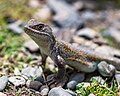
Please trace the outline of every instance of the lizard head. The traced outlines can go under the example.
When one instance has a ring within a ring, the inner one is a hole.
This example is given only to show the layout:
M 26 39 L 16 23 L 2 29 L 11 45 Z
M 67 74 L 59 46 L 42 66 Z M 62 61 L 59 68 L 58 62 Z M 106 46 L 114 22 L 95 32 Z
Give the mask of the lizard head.
M 42 47 L 46 48 L 47 46 L 47 48 L 53 46 L 55 43 L 55 38 L 52 32 L 52 30 L 49 26 L 34 19 L 32 19 L 29 21 L 28 22 L 24 27 L 25 34 L 26 33 L 41 47 Z

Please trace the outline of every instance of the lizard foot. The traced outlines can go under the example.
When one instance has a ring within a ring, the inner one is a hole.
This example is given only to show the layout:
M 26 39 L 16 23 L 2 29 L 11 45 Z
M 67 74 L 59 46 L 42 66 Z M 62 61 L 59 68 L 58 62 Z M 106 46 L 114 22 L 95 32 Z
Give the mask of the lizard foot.
M 58 78 L 53 75 L 49 75 L 47 78 L 47 82 L 49 87 L 51 88 L 60 86 L 63 87 L 68 80 L 68 78 L 66 77 L 61 78 L 63 79 Z

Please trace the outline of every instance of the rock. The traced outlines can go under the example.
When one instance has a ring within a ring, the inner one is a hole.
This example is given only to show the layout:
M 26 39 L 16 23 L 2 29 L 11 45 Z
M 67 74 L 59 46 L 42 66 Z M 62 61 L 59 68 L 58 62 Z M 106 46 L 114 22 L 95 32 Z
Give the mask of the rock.
M 115 77 L 118 83 L 120 83 L 120 74 L 116 73 L 118 74 L 115 74 Z
M 80 44 L 84 44 L 86 40 L 84 38 L 77 36 L 73 36 L 72 39 L 74 43 Z
M 29 40 L 31 41 L 28 41 L 24 43 L 24 47 L 26 48 L 31 52 L 38 52 L 39 51 L 39 47 L 33 40 Z
M 9 82 L 11 82 L 14 86 L 18 87 L 16 86 L 21 86 L 25 85 L 26 82 L 24 78 L 19 76 L 11 76 L 13 77 L 9 77 Z
M 8 81 L 8 77 L 7 76 L 4 76 L 0 77 L 0 91 L 3 91 L 7 85 Z M 0 94 L 0 96 L 1 96 L 1 95 Z
M 91 83 L 86 82 L 85 81 L 83 86 L 81 87 L 86 88 L 91 85 L 89 84 Z
M 74 92 L 68 89 L 64 90 L 73 96 L 77 96 Z
M 120 50 L 118 50 L 114 48 L 109 46 L 104 45 L 99 47 L 98 46 L 95 50 L 95 52 L 96 52 L 110 56 L 114 56 L 115 57 L 120 58 Z
M 98 47 L 98 45 L 91 41 L 86 41 L 83 45 L 87 47 L 88 47 L 93 50 Z
M 84 28 L 80 30 L 77 32 L 77 34 L 78 36 L 83 37 L 87 39 L 91 39 L 99 37 L 99 34 L 95 31 L 92 29 L 88 28 Z
M 118 29 L 114 28 L 110 27 L 112 28 L 110 28 L 106 30 L 102 33 L 103 36 L 110 37 L 116 42 L 119 44 L 120 44 L 120 37 L 119 39 L 120 35 L 120 31 Z
M 73 5 L 75 9 L 79 11 L 80 10 L 82 10 L 84 5 L 82 1 L 77 1 L 76 3 L 75 1 Z
M 98 39 L 93 39 L 93 42 L 101 46 L 102 45 L 108 45 L 109 44 L 107 40 L 102 38 L 96 38 Z
M 81 73 L 73 73 L 70 78 L 69 82 L 67 84 L 67 88 L 72 89 L 74 89 L 78 83 L 82 82 L 85 78 L 85 74 Z
M 90 11 L 85 11 L 81 14 L 81 19 L 82 17 L 83 21 L 95 21 L 95 20 L 97 16 L 94 12 Z
M 52 18 L 52 14 L 50 10 L 47 6 L 43 6 L 45 7 L 39 9 L 34 15 L 33 17 L 39 19 L 40 17 L 42 21 L 45 21 L 53 19 Z
M 26 82 L 26 86 L 31 89 L 33 89 L 37 91 L 39 91 L 40 88 L 43 84 L 42 83 L 38 81 L 33 81 L 29 80 Z
M 87 96 L 97 96 L 95 95 L 92 93 L 91 93 Z
M 59 87 L 55 87 L 53 88 L 49 91 L 48 96 L 74 96 L 70 94 L 63 89 L 64 88 Z
M 14 75 L 21 75 L 21 73 L 18 68 L 15 68 L 14 71 Z
M 70 29 L 70 27 L 75 28 L 73 27 L 79 28 L 77 27 L 83 26 L 83 22 L 81 20 L 79 15 L 75 9 L 70 5 L 68 4 L 63 0 L 56 0 L 58 1 L 54 0 L 47 0 L 47 3 L 50 8 L 55 14 L 54 19 L 53 17 L 54 21 L 54 22 L 57 26 L 67 28 L 65 27 L 69 27 Z
M 0 91 L 0 96 L 7 96 L 7 95 L 1 92 Z
M 35 8 L 40 7 L 40 3 L 39 0 L 29 0 L 28 4 L 30 7 Z
M 31 77 L 31 76 L 37 78 L 35 77 L 41 76 L 42 72 L 40 69 L 42 69 L 37 66 L 32 67 L 30 65 L 29 67 L 24 68 L 21 73 L 23 74 L 21 75 L 24 75 L 28 77 L 28 78 Z
M 42 96 L 47 96 L 48 92 L 49 92 L 49 88 L 45 85 L 43 85 L 40 89 L 41 91 L 40 92 Z
M 98 70 L 101 75 L 105 77 L 113 77 L 115 75 L 116 71 L 115 67 L 113 65 L 106 63 L 108 62 L 102 61 L 98 64 Z
M 24 32 L 22 28 L 21 29 L 21 25 L 23 25 L 23 22 L 21 21 L 15 21 L 15 22 L 8 24 L 8 30 L 9 30 L 15 33 L 20 34 Z

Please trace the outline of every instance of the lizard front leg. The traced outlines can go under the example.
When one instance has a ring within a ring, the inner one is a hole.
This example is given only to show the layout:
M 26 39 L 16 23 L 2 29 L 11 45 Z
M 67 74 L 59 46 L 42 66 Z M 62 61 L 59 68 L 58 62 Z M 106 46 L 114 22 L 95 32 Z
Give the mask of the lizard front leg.
M 41 53 L 42 61 L 41 59 L 42 64 L 43 65 L 41 65 L 43 69 L 45 68 L 46 60 L 48 56 L 43 53 Z
M 59 86 L 63 86 L 67 80 L 67 78 L 65 76 L 66 71 L 64 63 L 64 60 L 61 56 L 57 55 L 56 54 L 54 61 L 56 65 L 58 68 L 57 74 L 54 76 L 50 78 L 51 79 L 47 81 L 49 81 L 48 85 L 51 87 L 52 85 L 52 87 Z

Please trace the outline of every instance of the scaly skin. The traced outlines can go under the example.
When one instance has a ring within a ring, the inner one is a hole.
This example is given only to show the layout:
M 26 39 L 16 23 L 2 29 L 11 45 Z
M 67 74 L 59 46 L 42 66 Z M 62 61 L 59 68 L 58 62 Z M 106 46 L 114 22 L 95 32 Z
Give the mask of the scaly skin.
M 54 36 L 50 27 L 49 26 L 42 23 L 36 20 L 32 19 L 26 24 L 26 26 L 24 28 L 25 32 L 37 43 L 40 48 L 41 53 L 42 57 L 42 62 L 44 65 L 47 57 L 48 55 L 55 63 L 58 67 L 58 72 L 56 76 L 57 80 L 59 77 L 59 80 L 63 78 L 65 73 L 65 64 L 66 64 L 79 71 L 90 73 L 90 72 L 94 72 L 97 68 L 98 64 L 102 61 L 106 61 L 106 62 L 115 66 L 117 70 L 120 70 L 120 60 L 116 58 L 106 56 L 102 54 L 99 54 L 93 51 L 89 50 L 85 50 L 81 48 L 77 48 L 72 45 L 69 44 L 63 41 L 58 41 Z M 112 76 L 115 71 L 114 67 L 109 66 L 105 67 L 107 65 L 102 64 L 101 63 L 99 72 L 104 76 L 109 76 L 109 73 L 110 75 L 112 71 Z M 61 74 L 62 72 L 62 76 Z M 98 68 L 99 70 L 99 67 Z

